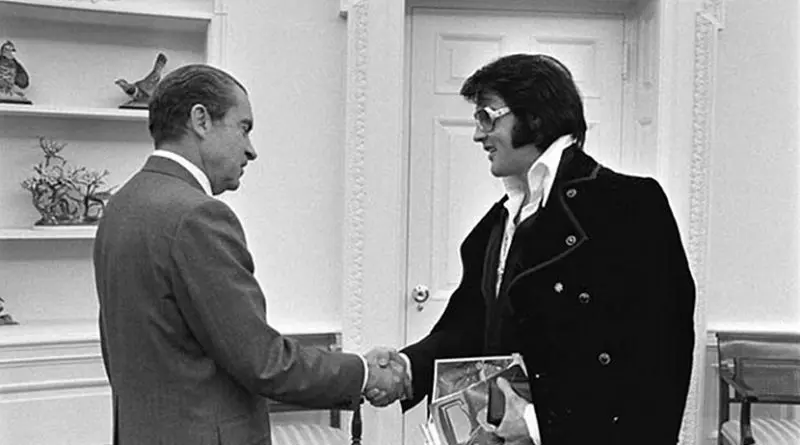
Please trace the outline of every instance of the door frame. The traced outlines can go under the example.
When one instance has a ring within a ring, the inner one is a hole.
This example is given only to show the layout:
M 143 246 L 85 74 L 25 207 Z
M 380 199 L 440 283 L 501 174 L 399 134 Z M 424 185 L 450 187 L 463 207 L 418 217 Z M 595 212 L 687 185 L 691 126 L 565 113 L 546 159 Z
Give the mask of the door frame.
M 343 345 L 345 350 L 362 352 L 379 345 L 402 346 L 405 340 L 405 291 L 407 179 L 408 154 L 406 137 L 409 87 L 405 81 L 408 74 L 408 8 L 415 6 L 480 9 L 486 5 L 476 0 L 340 0 L 340 15 L 347 20 L 347 29 L 343 268 Z M 725 0 L 638 0 L 658 2 L 662 21 L 659 49 L 658 171 L 678 221 L 696 283 L 695 344 L 693 373 L 681 434 L 681 444 L 700 445 L 704 442 L 702 414 L 706 333 L 705 316 L 706 263 L 708 242 L 709 156 L 713 133 L 714 77 L 716 61 L 718 32 L 723 28 Z M 364 443 L 401 444 L 403 431 L 402 416 L 398 407 L 377 410 L 364 405 Z M 572 1 L 566 12 L 604 12 L 631 3 L 623 0 L 590 0 L 578 11 Z M 505 0 L 493 3 L 495 9 L 532 10 L 526 1 Z M 535 7 L 537 12 L 553 12 L 560 2 L 545 0 Z

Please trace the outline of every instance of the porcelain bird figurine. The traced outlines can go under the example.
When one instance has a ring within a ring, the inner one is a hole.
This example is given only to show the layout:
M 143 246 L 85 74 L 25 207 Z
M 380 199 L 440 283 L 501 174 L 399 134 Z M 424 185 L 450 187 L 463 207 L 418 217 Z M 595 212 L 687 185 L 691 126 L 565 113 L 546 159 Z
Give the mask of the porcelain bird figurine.
M 147 108 L 150 97 L 161 78 L 162 72 L 167 62 L 167 58 L 163 53 L 159 53 L 152 69 L 144 78 L 135 82 L 131 83 L 126 80 L 121 78 L 114 82 L 130 97 L 129 101 L 121 105 L 120 108 L 131 108 L 138 109 Z

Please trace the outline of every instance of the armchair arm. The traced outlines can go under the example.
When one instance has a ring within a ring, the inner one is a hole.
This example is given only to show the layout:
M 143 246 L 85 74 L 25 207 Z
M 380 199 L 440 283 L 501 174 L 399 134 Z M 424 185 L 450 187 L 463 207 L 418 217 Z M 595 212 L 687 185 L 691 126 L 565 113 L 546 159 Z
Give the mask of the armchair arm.
M 764 358 L 751 358 L 744 357 L 734 359 L 734 367 L 720 370 L 720 378 L 735 390 L 737 399 L 754 403 L 775 403 L 800 404 L 800 359 Z
M 751 388 L 740 381 L 735 376 L 725 373 L 720 372 L 720 377 L 729 387 L 734 389 L 735 395 L 734 401 L 741 401 L 754 402 L 758 401 L 758 394 L 754 392 Z

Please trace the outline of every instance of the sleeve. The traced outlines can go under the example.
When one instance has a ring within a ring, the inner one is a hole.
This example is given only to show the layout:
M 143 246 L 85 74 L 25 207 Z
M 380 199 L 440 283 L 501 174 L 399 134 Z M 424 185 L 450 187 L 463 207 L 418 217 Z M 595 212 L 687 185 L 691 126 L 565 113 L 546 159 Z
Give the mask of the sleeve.
M 175 233 L 171 248 L 175 274 L 176 299 L 188 327 L 209 356 L 238 382 L 251 391 L 275 400 L 317 408 L 351 408 L 360 400 L 366 370 L 361 357 L 355 354 L 335 353 L 316 348 L 303 347 L 293 340 L 283 336 L 267 324 L 265 299 L 253 274 L 254 268 L 239 221 L 226 204 L 214 199 L 197 206 L 183 217 Z
M 484 316 L 482 295 L 477 287 L 469 286 L 463 279 L 461 284 L 451 296 L 446 309 L 430 333 L 420 341 L 400 350 L 409 358 L 414 398 L 401 402 L 404 411 L 413 407 L 431 393 L 433 388 L 434 365 L 435 359 L 475 356 L 482 353 Z
M 460 248 L 460 255 L 462 266 L 462 276 L 459 285 L 451 295 L 444 311 L 428 335 L 419 341 L 400 350 L 409 358 L 414 398 L 402 402 L 403 411 L 410 409 L 431 394 L 433 387 L 434 363 L 435 359 L 465 357 L 482 355 L 484 338 L 485 306 L 481 285 L 483 277 L 484 258 L 491 230 L 504 213 L 503 198 L 494 205 L 484 216 L 465 239 Z
M 644 387 L 634 389 L 634 407 L 629 407 L 631 411 L 647 417 L 638 422 L 642 428 L 646 428 L 650 437 L 665 438 L 664 443 L 675 443 L 678 439 L 690 383 L 693 359 L 694 339 L 695 286 L 681 239 L 679 229 L 664 191 L 655 180 L 650 179 L 646 183 L 644 198 L 640 208 L 639 235 L 639 255 L 642 275 L 646 276 L 647 289 L 643 289 L 636 315 L 639 356 L 637 374 L 649 376 L 649 383 L 639 380 Z M 641 406 L 653 407 L 660 412 L 641 410 Z

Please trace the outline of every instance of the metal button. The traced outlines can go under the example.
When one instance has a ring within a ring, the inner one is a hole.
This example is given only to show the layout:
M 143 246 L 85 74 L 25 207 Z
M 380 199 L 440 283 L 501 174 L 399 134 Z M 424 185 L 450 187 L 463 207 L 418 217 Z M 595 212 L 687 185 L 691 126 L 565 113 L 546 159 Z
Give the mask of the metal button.
M 579 294 L 578 298 L 580 303 L 584 304 L 588 304 L 589 303 L 591 299 L 590 295 L 586 292 L 583 292 Z
M 611 363 L 611 358 L 610 354 L 604 352 L 600 354 L 599 353 L 598 360 L 601 365 L 606 366 Z
M 577 241 L 577 240 L 576 236 L 572 235 L 569 235 L 566 239 L 565 241 L 568 247 L 569 246 L 574 246 Z
M 542 376 L 538 373 L 536 373 L 535 375 L 534 373 L 534 378 L 535 380 L 539 380 L 541 377 Z
M 573 198 L 575 197 L 577 193 L 576 189 L 572 188 L 571 188 L 566 191 L 566 197 L 569 198 Z
M 564 287 L 564 285 L 560 282 L 556 282 L 554 286 L 554 290 L 556 293 L 560 293 L 563 291 Z

